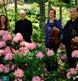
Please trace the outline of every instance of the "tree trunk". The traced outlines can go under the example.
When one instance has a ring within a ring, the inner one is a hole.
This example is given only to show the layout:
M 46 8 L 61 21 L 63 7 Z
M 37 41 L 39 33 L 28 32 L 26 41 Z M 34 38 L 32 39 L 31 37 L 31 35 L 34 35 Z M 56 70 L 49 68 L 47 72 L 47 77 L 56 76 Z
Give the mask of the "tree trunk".
M 3 6 L 5 11 L 6 17 L 7 15 L 7 7 L 5 5 L 5 0 L 3 0 Z
M 40 10 L 40 23 L 41 35 L 40 39 L 41 37 L 41 42 L 43 38 L 44 40 L 45 34 L 45 0 L 39 0 Z
M 75 4 L 76 6 L 78 1 L 76 0 L 75 1 Z
M 15 23 L 17 19 L 16 20 L 17 12 L 17 0 L 14 0 L 15 4 Z

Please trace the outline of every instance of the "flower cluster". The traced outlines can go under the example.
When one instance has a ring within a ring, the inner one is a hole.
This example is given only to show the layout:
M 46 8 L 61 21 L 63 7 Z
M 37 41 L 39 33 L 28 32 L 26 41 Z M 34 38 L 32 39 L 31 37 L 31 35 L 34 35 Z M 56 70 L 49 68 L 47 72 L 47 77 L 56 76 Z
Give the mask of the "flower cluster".
M 68 79 L 73 79 L 74 80 L 78 79 L 78 65 L 77 63 L 76 68 L 70 68 L 69 73 L 68 71 L 66 75 Z
M 56 60 L 56 55 L 55 55 L 53 50 L 49 49 L 46 50 L 45 47 L 45 45 L 40 45 L 42 44 L 32 42 L 32 43 L 25 42 L 21 34 L 19 33 L 18 33 L 14 36 L 11 35 L 10 32 L 2 30 L 0 32 L 0 76 L 1 74 L 0 79 L 1 77 L 2 76 L 7 75 L 7 72 L 10 80 L 11 81 L 32 81 L 30 80 L 35 81 L 41 81 L 42 79 L 42 77 L 40 75 L 44 73 L 44 75 L 46 71 L 47 72 L 47 70 L 49 67 L 47 69 L 46 60 L 48 64 L 50 58 L 51 63 L 54 63 L 54 65 L 56 61 L 55 58 Z M 46 67 L 46 70 L 45 69 Z M 29 76 L 30 75 L 32 76 Z

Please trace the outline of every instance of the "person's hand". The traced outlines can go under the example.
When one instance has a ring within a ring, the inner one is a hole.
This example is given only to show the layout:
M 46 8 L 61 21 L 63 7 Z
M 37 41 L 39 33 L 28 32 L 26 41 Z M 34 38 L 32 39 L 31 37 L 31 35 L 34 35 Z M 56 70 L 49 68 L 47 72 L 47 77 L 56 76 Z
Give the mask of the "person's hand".
M 59 30 L 57 27 L 53 27 L 53 31 L 54 30 L 60 31 Z
M 78 42 L 78 36 L 77 36 L 73 38 L 72 39 L 73 42 Z
M 66 46 L 62 43 L 60 43 L 59 47 L 62 51 L 65 47 Z

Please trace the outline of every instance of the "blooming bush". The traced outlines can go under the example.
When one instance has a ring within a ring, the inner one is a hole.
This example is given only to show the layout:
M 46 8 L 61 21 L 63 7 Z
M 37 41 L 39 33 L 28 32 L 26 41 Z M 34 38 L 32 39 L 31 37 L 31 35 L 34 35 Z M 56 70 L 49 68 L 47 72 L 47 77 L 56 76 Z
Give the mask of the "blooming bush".
M 68 72 L 67 73 L 67 77 L 68 79 L 72 79 L 76 81 L 78 80 L 78 50 L 74 50 L 72 53 L 72 59 L 73 57 L 75 61 L 76 59 L 76 67 L 74 68 L 70 68 Z
M 25 42 L 21 34 L 19 33 L 18 33 L 14 36 L 11 35 L 10 32 L 2 30 L 0 32 L 0 77 L 3 81 L 2 77 L 4 76 L 8 76 L 10 78 L 6 81 L 39 81 L 44 80 L 45 76 L 49 71 L 53 71 L 53 68 L 55 68 L 57 61 L 57 57 L 55 53 L 54 54 L 53 50 L 47 49 L 46 50 L 45 45 L 42 44 L 42 45 L 38 43 L 33 43 L 33 42 L 31 43 Z M 48 78 L 48 75 L 47 76 Z

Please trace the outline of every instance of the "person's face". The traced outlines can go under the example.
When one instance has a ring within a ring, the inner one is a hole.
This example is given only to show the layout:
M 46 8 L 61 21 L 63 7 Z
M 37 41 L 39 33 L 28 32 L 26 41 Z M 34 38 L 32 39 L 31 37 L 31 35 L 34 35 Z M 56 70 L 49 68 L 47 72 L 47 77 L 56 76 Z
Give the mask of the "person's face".
M 6 19 L 5 16 L 1 16 L 1 23 L 5 23 Z
M 49 17 L 50 19 L 55 17 L 54 10 L 50 10 L 49 13 Z
M 20 15 L 21 19 L 25 19 L 25 13 L 20 13 Z
M 70 13 L 70 17 L 73 19 L 77 18 L 78 14 L 77 9 L 75 8 L 71 8 Z

